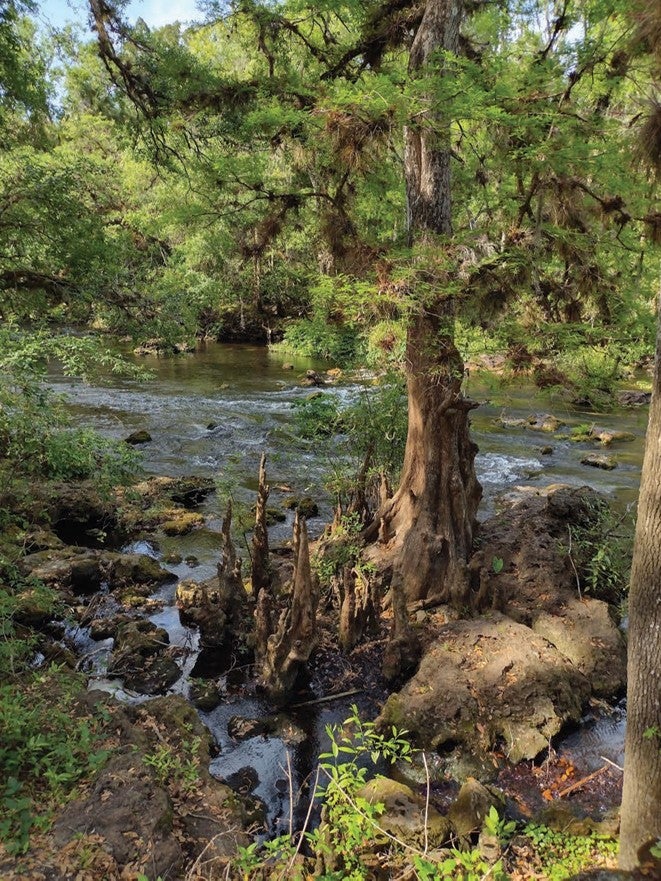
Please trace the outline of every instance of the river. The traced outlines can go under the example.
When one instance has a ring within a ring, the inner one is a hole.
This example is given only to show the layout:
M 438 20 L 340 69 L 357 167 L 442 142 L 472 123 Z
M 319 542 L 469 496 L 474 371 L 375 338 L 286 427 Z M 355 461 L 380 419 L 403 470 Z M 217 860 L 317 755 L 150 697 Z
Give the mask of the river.
M 262 346 L 206 344 L 194 355 L 139 359 L 154 375 L 148 382 L 110 377 L 88 384 L 53 373 L 51 387 L 67 395 L 75 420 L 119 439 L 138 429 L 147 429 L 154 440 L 141 448 L 146 472 L 154 474 L 215 476 L 242 500 L 253 500 L 260 454 L 268 452 L 270 485 L 286 484 L 297 494 L 310 495 L 320 502 L 319 517 L 310 521 L 311 532 L 319 532 L 331 515 L 331 505 L 322 485 L 328 462 L 313 448 L 292 444 L 293 404 L 311 392 L 300 384 L 306 370 L 330 366 L 273 353 Z M 618 409 L 603 416 L 543 398 L 530 386 L 503 387 L 494 380 L 470 378 L 469 394 L 482 403 L 472 417 L 473 433 L 480 450 L 475 464 L 484 490 L 481 518 L 492 512 L 499 493 L 520 484 L 542 486 L 550 483 L 587 484 L 606 494 L 620 507 L 634 502 L 637 493 L 648 408 Z M 349 701 L 291 712 L 291 721 L 307 733 L 304 741 L 293 746 L 280 737 L 256 737 L 237 743 L 226 732 L 230 715 L 261 716 L 269 710 L 257 697 L 247 697 L 241 691 L 241 671 L 222 672 L 225 699 L 219 708 L 201 716 L 216 736 L 221 753 L 212 763 L 212 772 L 224 779 L 250 766 L 257 772 L 258 782 L 249 784 L 267 806 L 272 831 L 288 817 L 289 803 L 286 763 L 289 749 L 295 788 L 302 784 L 324 744 L 324 727 L 342 721 Z M 551 411 L 570 425 L 594 423 L 601 428 L 632 432 L 637 439 L 613 449 L 619 466 L 611 472 L 583 466 L 580 461 L 592 444 L 578 444 L 526 429 L 501 427 L 496 421 L 503 411 L 513 418 Z M 179 578 L 207 579 L 216 572 L 221 501 L 214 494 L 200 508 L 208 516 L 208 527 L 181 537 L 138 540 L 129 547 L 159 559 L 174 551 L 191 562 L 168 566 Z M 603 754 L 618 764 L 622 762 L 623 713 L 587 720 L 582 730 L 569 736 L 568 743 L 589 771 Z M 189 674 L 197 674 L 197 635 L 181 624 L 174 603 L 174 586 L 159 591 L 162 607 L 149 618 L 169 631 L 172 643 L 189 648 L 185 674 L 174 689 L 187 694 Z M 370 391 L 371 376 L 349 374 L 323 390 L 346 402 Z M 291 535 L 291 517 L 271 530 L 272 544 Z M 107 682 L 98 668 L 96 683 L 117 689 L 119 684 Z M 363 695 L 360 708 L 368 713 L 377 708 Z M 541 453 L 544 446 L 552 446 L 552 453 Z M 284 362 L 294 365 L 285 371 Z

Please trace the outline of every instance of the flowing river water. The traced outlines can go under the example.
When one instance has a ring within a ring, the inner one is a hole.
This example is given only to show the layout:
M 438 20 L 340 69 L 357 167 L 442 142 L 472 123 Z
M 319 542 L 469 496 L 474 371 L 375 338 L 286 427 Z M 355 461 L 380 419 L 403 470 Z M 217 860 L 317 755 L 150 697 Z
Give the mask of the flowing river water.
M 147 473 L 169 475 L 194 474 L 216 478 L 238 498 L 253 501 L 260 454 L 268 452 L 270 486 L 287 485 L 295 494 L 310 495 L 320 503 L 319 517 L 309 521 L 313 535 L 331 518 L 331 505 L 322 485 L 329 464 L 326 455 L 292 442 L 294 404 L 312 391 L 300 384 L 306 370 L 331 366 L 277 354 L 259 346 L 206 344 L 193 355 L 140 359 L 155 374 L 149 382 L 111 377 L 89 385 L 54 374 L 51 386 L 67 395 L 77 421 L 119 439 L 138 429 L 147 429 L 154 440 L 141 448 Z M 489 516 L 500 493 L 521 484 L 540 486 L 552 483 L 593 486 L 622 507 L 635 501 L 638 487 L 648 408 L 617 409 L 604 416 L 536 396 L 531 386 L 505 387 L 471 378 L 468 393 L 482 404 L 472 415 L 473 434 L 480 451 L 475 462 L 484 493 L 480 517 Z M 235 741 L 228 735 L 227 724 L 232 715 L 261 718 L 273 711 L 255 696 L 246 697 L 242 687 L 246 672 L 239 669 L 201 670 L 195 632 L 181 624 L 174 602 L 174 586 L 165 586 L 157 595 L 163 604 L 149 619 L 168 630 L 172 644 L 188 649 L 184 674 L 173 690 L 188 694 L 190 676 L 218 674 L 225 697 L 219 708 L 200 715 L 218 740 L 219 752 L 210 769 L 221 779 L 247 777 L 246 787 L 265 802 L 271 831 L 288 822 L 290 803 L 287 762 L 295 788 L 300 786 L 314 767 L 316 757 L 327 745 L 324 729 L 345 719 L 351 699 L 291 710 L 285 719 L 285 734 Z M 212 494 L 199 509 L 208 517 L 207 527 L 184 536 L 139 539 L 127 548 L 159 559 L 176 552 L 185 562 L 166 566 L 179 577 L 203 581 L 214 575 L 219 552 L 220 498 Z M 618 466 L 611 472 L 581 465 L 587 446 L 535 431 L 498 425 L 497 418 L 504 412 L 513 419 L 551 410 L 570 426 L 594 422 L 599 428 L 631 432 L 636 440 L 614 448 Z M 602 756 L 621 765 L 625 713 L 618 712 L 587 718 L 582 726 L 563 740 L 563 747 L 587 772 L 602 764 Z M 371 376 L 348 375 L 323 390 L 344 403 L 370 391 Z M 292 514 L 269 531 L 272 546 L 290 537 Z M 95 683 L 133 700 L 97 669 Z M 358 699 L 365 714 L 376 713 L 377 703 L 364 694 Z M 276 506 L 282 498 L 275 489 L 271 498 Z M 295 366 L 285 371 L 284 361 Z

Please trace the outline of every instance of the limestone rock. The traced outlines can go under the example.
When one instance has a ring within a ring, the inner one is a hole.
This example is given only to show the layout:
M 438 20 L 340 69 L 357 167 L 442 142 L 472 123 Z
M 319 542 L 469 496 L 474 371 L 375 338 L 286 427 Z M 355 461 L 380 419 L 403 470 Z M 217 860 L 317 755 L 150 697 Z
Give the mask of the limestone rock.
M 420 745 L 438 748 L 449 742 L 462 744 L 477 754 L 484 753 L 503 740 L 508 758 L 513 762 L 536 757 L 567 721 L 578 721 L 590 693 L 589 681 L 564 656 L 529 628 L 496 612 L 484 618 L 451 623 L 441 629 L 437 638 L 423 658 L 417 673 L 399 693 L 390 696 L 378 720 L 380 726 L 406 728 Z
M 203 582 L 198 582 L 187 579 L 178 584 L 176 590 L 176 603 L 182 623 L 199 628 L 201 642 L 204 647 L 217 647 L 222 645 L 225 640 L 228 616 L 218 582 L 216 577 Z
M 614 470 L 617 466 L 617 462 L 613 457 L 602 454 L 594 453 L 590 453 L 581 459 L 581 464 L 601 469 L 602 470 Z
M 470 835 L 480 832 L 491 807 L 502 808 L 503 800 L 475 779 L 469 778 L 463 785 L 455 800 L 448 811 L 448 817 L 457 836 L 463 844 L 470 845 Z
M 182 675 L 180 669 L 170 654 L 166 652 L 169 642 L 168 632 L 145 620 L 136 620 L 120 626 L 117 632 L 115 647 L 109 663 L 109 673 L 123 677 L 126 687 L 144 694 L 155 694 L 165 691 Z
M 176 536 L 185 535 L 189 533 L 194 529 L 203 525 L 205 521 L 203 515 L 193 512 L 174 509 L 167 513 L 169 518 L 160 523 L 160 527 L 167 536 Z
M 425 800 L 416 794 L 406 785 L 384 777 L 378 777 L 367 782 L 357 794 L 372 804 L 383 804 L 384 810 L 378 820 L 379 826 L 386 832 L 415 847 L 422 848 L 425 843 Z M 450 839 L 450 822 L 432 806 L 427 807 L 427 843 L 430 848 L 438 848 Z
M 88 797 L 76 800 L 67 805 L 56 821 L 53 832 L 56 844 L 63 846 L 74 837 L 94 831 L 103 840 L 103 847 L 120 866 L 138 862 L 148 854 L 150 870 L 157 876 L 166 877 L 176 875 L 182 864 L 183 856 L 180 845 L 172 833 L 172 805 L 166 791 L 154 782 L 137 753 L 130 753 L 113 757 L 97 779 Z
M 651 392 L 636 390 L 626 390 L 618 393 L 617 398 L 618 403 L 623 406 L 637 406 L 648 405 L 651 400 Z
M 534 631 L 542 636 L 558 649 L 582 673 L 589 679 L 594 694 L 599 697 L 610 698 L 622 690 L 626 683 L 626 648 L 623 636 L 611 617 L 607 603 L 584 596 L 584 599 L 570 599 L 560 613 L 552 615 L 543 612 L 536 617 L 533 624 Z

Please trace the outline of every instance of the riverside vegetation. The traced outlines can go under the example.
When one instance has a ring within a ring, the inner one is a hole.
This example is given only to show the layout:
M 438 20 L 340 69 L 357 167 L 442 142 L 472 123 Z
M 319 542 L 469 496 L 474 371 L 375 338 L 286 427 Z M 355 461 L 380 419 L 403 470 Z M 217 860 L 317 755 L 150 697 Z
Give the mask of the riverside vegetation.
M 593 0 L 475 3 L 456 0 L 299 0 L 205 3 L 203 22 L 156 27 L 127 21 L 125 3 L 88 0 L 89 29 L 39 27 L 37 1 L 10 0 L 0 8 L 0 720 L 0 874 L 8 879 L 395 878 L 570 877 L 597 866 L 614 869 L 616 818 L 562 811 L 578 771 L 552 755 L 555 737 L 595 705 L 619 699 L 626 686 L 626 648 L 619 624 L 629 561 L 627 521 L 588 487 L 537 487 L 502 501 L 494 515 L 478 523 L 481 495 L 470 428 L 472 374 L 486 368 L 501 382 L 527 380 L 565 406 L 607 411 L 626 380 L 630 404 L 648 403 L 646 371 L 656 362 L 651 430 L 656 432 L 661 349 L 652 357 L 661 219 L 655 190 L 661 155 L 661 110 L 656 93 L 661 28 L 658 10 L 645 2 Z M 49 391 L 49 369 L 84 378 L 148 374 L 110 351 L 117 336 L 142 356 L 185 358 L 204 339 L 261 343 L 377 372 L 382 383 L 359 403 L 341 407 L 320 389 L 338 375 L 308 370 L 309 397 L 297 404 L 292 444 L 326 457 L 334 520 L 313 542 L 306 523 L 317 500 L 291 497 L 292 543 L 273 546 L 267 462 L 261 458 L 254 511 L 247 514 L 229 493 L 212 578 L 175 580 L 178 614 L 202 656 L 229 672 L 249 670 L 243 692 L 264 695 L 269 715 L 230 719 L 232 739 L 274 736 L 296 744 L 295 704 L 360 680 L 376 722 L 354 710 L 343 726 L 326 731 L 329 746 L 303 790 L 311 808 L 294 822 L 294 770 L 287 771 L 291 826 L 283 837 L 252 840 L 265 815 L 252 789 L 208 773 L 215 744 L 182 691 L 206 714 L 224 700 L 212 673 L 188 684 L 188 651 L 149 618 L 173 572 L 126 545 L 138 536 L 185 536 L 206 524 L 198 504 L 216 488 L 202 477 L 146 477 L 131 444 L 99 436 Z M 629 724 L 621 867 L 647 878 L 659 873 L 659 681 L 655 461 L 649 444 L 632 575 Z M 121 702 L 85 686 L 98 656 L 138 699 Z M 582 421 L 569 443 L 615 446 L 628 442 Z M 543 415 L 510 427 L 562 442 L 559 420 Z M 604 766 L 594 787 L 620 787 Z M 608 470 L 618 461 L 591 455 L 585 463 Z M 81 650 L 79 637 L 110 645 Z

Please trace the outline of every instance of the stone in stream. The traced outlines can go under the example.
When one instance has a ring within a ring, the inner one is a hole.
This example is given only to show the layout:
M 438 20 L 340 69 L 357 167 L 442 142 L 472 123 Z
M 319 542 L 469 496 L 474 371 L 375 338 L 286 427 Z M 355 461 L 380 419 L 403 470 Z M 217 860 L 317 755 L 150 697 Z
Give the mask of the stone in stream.
M 180 677 L 181 671 L 168 650 L 169 636 L 166 630 L 146 620 L 136 620 L 120 626 L 117 631 L 114 649 L 111 656 L 108 668 L 109 673 L 123 678 L 126 687 L 142 694 L 155 694 L 165 691 Z
M 549 413 L 544 415 L 533 415 L 526 418 L 512 418 L 502 415 L 495 421 L 504 428 L 525 428 L 531 430 L 551 433 L 556 431 L 566 423 Z
M 651 392 L 636 390 L 625 390 L 617 393 L 617 401 L 622 406 L 638 406 L 649 405 L 651 401 Z
M 197 680 L 191 682 L 190 693 L 190 698 L 194 706 L 203 712 L 209 712 L 216 708 L 222 701 L 222 696 L 217 684 L 211 680 Z
M 282 501 L 282 507 L 288 510 L 296 510 L 307 519 L 317 517 L 319 514 L 318 504 L 309 496 L 300 497 L 296 496 L 291 496 Z
M 175 577 L 147 555 L 127 554 L 76 547 L 60 547 L 25 556 L 21 561 L 20 566 L 23 572 L 42 581 L 50 586 L 69 589 L 78 594 L 95 593 L 106 580 L 111 588 L 143 588 L 150 592 L 158 585 L 171 580 Z
M 134 432 L 125 438 L 125 442 L 130 445 L 141 445 L 152 441 L 152 436 L 147 430 L 143 429 Z
M 262 735 L 267 735 L 271 730 L 267 719 L 252 719 L 234 715 L 228 720 L 227 729 L 229 736 L 236 740 L 241 741 Z
M 602 454 L 594 453 L 590 453 L 581 459 L 581 464 L 605 470 L 614 470 L 617 466 L 617 462 L 613 457 Z

